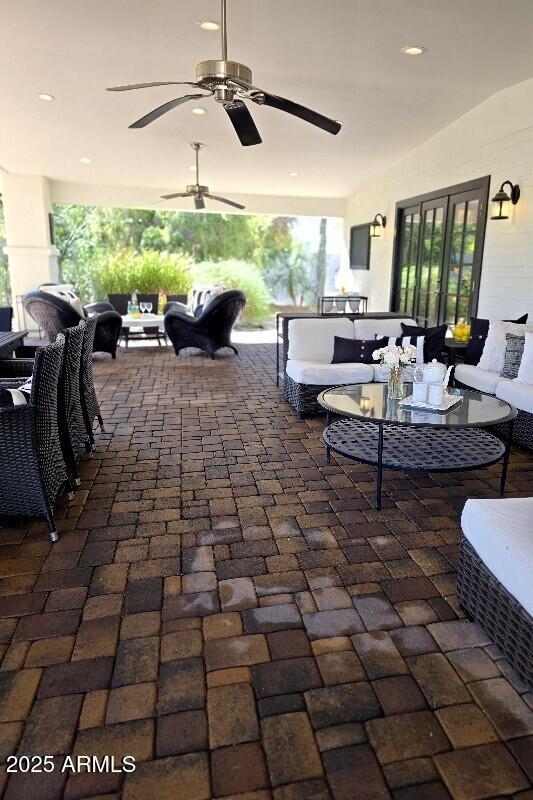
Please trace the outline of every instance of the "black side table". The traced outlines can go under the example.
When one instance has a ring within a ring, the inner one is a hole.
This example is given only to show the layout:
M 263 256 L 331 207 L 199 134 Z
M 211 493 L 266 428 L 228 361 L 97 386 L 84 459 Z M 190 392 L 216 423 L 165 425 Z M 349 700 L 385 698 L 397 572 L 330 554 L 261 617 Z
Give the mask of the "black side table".
M 463 356 L 468 344 L 467 342 L 461 342 L 451 338 L 445 340 L 444 351 L 446 352 L 449 366 L 455 366 L 457 359 Z

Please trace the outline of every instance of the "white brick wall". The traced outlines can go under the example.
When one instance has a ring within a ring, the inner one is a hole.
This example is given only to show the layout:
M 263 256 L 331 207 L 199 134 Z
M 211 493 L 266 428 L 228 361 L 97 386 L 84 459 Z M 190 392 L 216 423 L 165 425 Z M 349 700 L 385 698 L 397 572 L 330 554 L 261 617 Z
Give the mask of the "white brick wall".
M 395 205 L 397 201 L 491 174 L 490 197 L 507 178 L 520 185 L 522 195 L 517 207 L 512 207 L 510 220 L 491 221 L 489 207 L 478 309 L 480 316 L 500 318 L 513 317 L 529 311 L 533 314 L 533 79 L 499 92 L 458 120 L 384 172 L 361 186 L 347 201 L 346 228 L 347 236 L 351 225 L 370 221 L 378 211 L 387 216 L 388 226 L 381 238 L 372 240 L 371 265 L 369 271 L 354 271 L 355 289 L 369 296 L 371 310 L 388 309 L 392 276 L 392 255 L 394 236 Z

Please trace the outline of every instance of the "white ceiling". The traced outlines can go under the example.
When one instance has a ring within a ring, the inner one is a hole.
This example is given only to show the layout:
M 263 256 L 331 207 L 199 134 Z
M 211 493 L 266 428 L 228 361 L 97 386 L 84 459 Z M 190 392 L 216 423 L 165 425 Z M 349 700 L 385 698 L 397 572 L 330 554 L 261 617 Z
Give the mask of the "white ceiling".
M 204 101 L 209 114 L 196 118 L 186 105 L 142 130 L 128 130 L 128 125 L 154 107 L 182 93 L 179 86 L 116 94 L 103 91 L 108 85 L 159 80 L 194 80 L 196 62 L 219 55 L 218 34 L 200 31 L 195 20 L 219 18 L 219 0 L 0 0 L 1 15 L 0 38 L 0 163 L 8 172 L 46 175 L 57 180 L 178 190 L 193 177 L 187 167 L 194 162 L 187 142 L 197 139 L 205 143 L 202 178 L 214 192 L 331 197 L 345 197 L 363 178 L 401 157 L 466 111 L 500 89 L 533 76 L 533 0 L 293 0 L 229 0 L 229 57 L 251 66 L 255 84 L 344 121 L 344 128 L 336 138 L 277 110 L 251 106 L 263 139 L 263 145 L 242 149 L 222 109 L 212 100 Z M 425 56 L 410 59 L 399 52 L 407 44 L 422 44 L 429 49 Z M 45 103 L 35 98 L 40 91 L 56 95 L 55 102 Z M 82 155 L 94 159 L 90 167 L 79 163 Z M 301 174 L 295 179 L 287 174 L 294 170 Z

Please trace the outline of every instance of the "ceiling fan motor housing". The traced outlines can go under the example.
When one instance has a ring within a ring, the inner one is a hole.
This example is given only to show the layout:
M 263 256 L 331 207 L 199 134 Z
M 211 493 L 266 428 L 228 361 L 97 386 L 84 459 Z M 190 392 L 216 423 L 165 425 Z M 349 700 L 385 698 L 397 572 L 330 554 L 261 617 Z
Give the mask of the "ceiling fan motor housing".
M 209 192 L 209 187 L 207 186 L 196 184 L 191 185 L 187 185 L 186 188 L 187 193 L 191 194 L 200 195 Z
M 216 100 L 223 103 L 232 102 L 237 88 L 236 86 L 228 86 L 227 81 L 235 80 L 244 82 L 248 84 L 252 84 L 252 71 L 246 66 L 235 61 L 221 60 L 207 60 L 199 63 L 196 68 L 196 78 L 197 82 L 201 87 L 214 91 Z

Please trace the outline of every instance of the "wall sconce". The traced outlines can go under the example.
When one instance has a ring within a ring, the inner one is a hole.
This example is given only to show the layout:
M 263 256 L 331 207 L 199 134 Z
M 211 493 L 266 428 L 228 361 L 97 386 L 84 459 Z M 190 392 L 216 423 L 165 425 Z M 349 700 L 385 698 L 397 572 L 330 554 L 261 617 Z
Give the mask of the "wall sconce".
M 516 205 L 520 197 L 520 188 L 518 184 L 514 184 L 507 179 L 501 186 L 499 190 L 492 199 L 492 212 L 491 219 L 496 220 L 509 218 L 509 203 Z M 506 185 L 510 187 L 510 193 L 508 194 L 505 190 Z
M 373 238 L 379 238 L 381 235 L 381 230 L 385 228 L 387 223 L 386 217 L 380 213 L 377 213 L 374 218 L 374 220 L 370 223 L 371 231 L 370 236 Z

